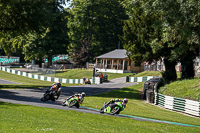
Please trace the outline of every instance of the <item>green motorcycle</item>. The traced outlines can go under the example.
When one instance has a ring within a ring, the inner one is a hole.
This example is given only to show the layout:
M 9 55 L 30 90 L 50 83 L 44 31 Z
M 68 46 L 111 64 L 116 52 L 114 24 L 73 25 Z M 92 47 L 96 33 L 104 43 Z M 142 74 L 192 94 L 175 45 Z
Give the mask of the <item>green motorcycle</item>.
M 113 103 L 107 106 L 105 106 L 106 103 L 103 104 L 105 105 L 100 109 L 100 113 L 107 113 L 112 115 L 117 114 L 119 114 L 124 108 L 123 104 L 120 102 L 117 102 Z
M 62 104 L 63 106 L 67 106 L 71 108 L 72 107 L 74 107 L 79 108 L 81 103 L 78 97 L 78 96 L 74 97 L 69 99 L 70 100 L 65 100 Z

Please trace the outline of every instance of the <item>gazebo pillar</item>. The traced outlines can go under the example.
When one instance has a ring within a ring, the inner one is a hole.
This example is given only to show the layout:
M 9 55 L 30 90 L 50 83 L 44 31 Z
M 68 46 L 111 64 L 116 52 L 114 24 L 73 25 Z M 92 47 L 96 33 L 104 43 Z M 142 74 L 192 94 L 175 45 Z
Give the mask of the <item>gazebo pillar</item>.
M 105 66 L 104 65 L 104 60 L 106 59 L 103 59 L 103 70 Z
M 124 71 L 125 60 L 123 58 L 123 63 L 122 70 Z
M 113 65 L 114 61 L 112 58 L 112 64 L 111 69 L 113 69 Z
M 101 60 L 101 64 L 100 68 L 102 69 L 102 58 Z
M 119 67 L 119 58 L 117 61 L 117 71 Z
M 108 65 L 107 62 L 107 58 L 106 60 L 106 64 L 105 65 L 107 66 L 105 66 L 107 70 Z

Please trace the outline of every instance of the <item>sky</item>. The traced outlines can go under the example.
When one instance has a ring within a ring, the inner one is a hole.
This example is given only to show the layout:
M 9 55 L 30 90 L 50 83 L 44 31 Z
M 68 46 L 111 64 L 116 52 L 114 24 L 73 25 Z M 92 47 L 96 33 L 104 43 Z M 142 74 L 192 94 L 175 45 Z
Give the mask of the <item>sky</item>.
M 66 4 L 62 6 L 65 8 L 69 7 L 70 6 L 70 2 L 66 2 Z

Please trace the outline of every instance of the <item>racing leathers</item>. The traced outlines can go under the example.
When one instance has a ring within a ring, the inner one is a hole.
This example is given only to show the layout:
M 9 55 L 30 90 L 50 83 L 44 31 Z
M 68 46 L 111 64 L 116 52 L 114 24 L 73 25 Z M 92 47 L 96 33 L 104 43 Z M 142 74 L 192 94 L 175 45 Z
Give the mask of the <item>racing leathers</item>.
M 52 99 L 54 102 L 56 98 L 56 101 L 59 97 L 61 92 L 61 87 L 59 84 L 58 86 L 56 82 L 55 85 L 54 83 L 50 89 L 45 92 L 47 93 L 48 92 L 52 93 L 53 97 L 52 95 Z M 55 95 L 56 97 L 57 98 L 54 97 Z

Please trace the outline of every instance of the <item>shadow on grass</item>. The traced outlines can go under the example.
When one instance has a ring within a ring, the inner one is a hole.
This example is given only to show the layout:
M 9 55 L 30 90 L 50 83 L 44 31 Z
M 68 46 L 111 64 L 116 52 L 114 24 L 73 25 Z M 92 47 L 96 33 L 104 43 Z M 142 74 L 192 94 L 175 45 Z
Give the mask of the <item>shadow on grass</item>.
M 102 94 L 96 95 L 94 95 L 98 97 L 113 98 L 124 98 L 133 99 L 140 100 L 140 95 L 139 97 L 140 92 L 138 90 L 134 90 L 130 88 L 122 88 L 124 89 L 114 90 L 110 92 L 107 92 Z
M 21 85 L 14 84 L 16 85 L 9 85 L 11 84 L 7 85 L 3 84 L 5 85 L 0 85 L 0 89 L 29 89 L 33 88 L 37 89 L 47 87 L 49 87 L 49 85 L 25 85 L 19 84 Z
M 58 73 L 64 73 L 69 71 L 56 71 L 56 75 Z
M 9 105 L 9 102 L 10 103 L 21 104 L 27 104 L 31 105 L 38 104 L 36 105 L 46 104 L 51 105 L 49 104 L 58 105 L 58 103 L 50 101 L 44 102 L 40 101 L 40 99 L 43 95 L 44 90 L 42 88 L 41 90 L 37 89 L 36 90 L 41 93 L 36 93 L 36 95 L 21 95 L 23 94 L 19 91 L 15 92 L 10 90 L 0 90 L 0 100 L 3 102 L 7 102 L 5 103 L 1 103 L 0 101 L 0 105 Z M 29 92 L 25 92 L 25 94 L 27 93 Z M 11 106 L 13 104 L 10 104 Z

